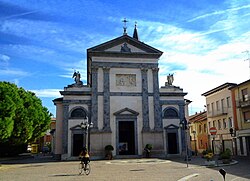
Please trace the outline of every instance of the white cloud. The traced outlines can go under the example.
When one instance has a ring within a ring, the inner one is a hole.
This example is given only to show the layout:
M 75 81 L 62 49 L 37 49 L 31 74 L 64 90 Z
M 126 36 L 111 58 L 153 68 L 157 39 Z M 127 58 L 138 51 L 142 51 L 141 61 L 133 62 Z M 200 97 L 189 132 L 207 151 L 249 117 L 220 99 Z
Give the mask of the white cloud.
M 0 54 L 0 65 L 3 69 L 3 67 L 7 67 L 9 64 L 10 57 L 6 55 L 2 54 Z
M 37 96 L 41 98 L 42 97 L 50 97 L 48 98 L 60 97 L 61 95 L 59 91 L 63 91 L 60 89 L 41 89 L 39 90 L 30 90 L 30 91 L 35 93 L 36 95 Z
M 13 69 L 15 68 L 11 69 L 5 69 L 7 70 L 0 69 L 0 76 L 27 76 L 28 74 L 29 73 L 18 69 Z
M 0 54 L 0 60 L 6 62 L 8 62 L 10 59 L 10 57 L 6 55 L 2 54 Z
M 200 19 L 207 18 L 211 16 L 219 15 L 224 14 L 233 13 L 240 10 L 245 9 L 249 9 L 250 7 L 250 5 L 243 5 L 245 6 L 236 7 L 223 10 L 219 11 L 217 11 L 210 13 L 205 14 L 197 17 L 190 20 L 188 20 L 188 22 L 192 22 Z
M 235 16 L 234 21 L 227 19 L 223 21 L 217 22 L 208 29 L 208 31 L 199 32 L 170 25 L 156 22 L 141 22 L 140 26 L 143 30 L 137 30 L 143 32 L 143 36 L 141 41 L 146 40 L 146 43 L 164 52 L 164 53 L 159 62 L 160 71 L 159 72 L 159 78 L 160 86 L 164 86 L 166 79 L 166 75 L 170 73 L 174 73 L 174 85 L 179 86 L 189 94 L 185 97 L 191 100 L 190 109 L 190 114 L 204 110 L 205 98 L 201 94 L 218 86 L 227 82 L 236 83 L 241 83 L 249 78 L 249 72 L 248 63 L 243 61 L 244 60 L 242 52 L 250 49 L 250 33 L 249 29 L 244 29 L 245 32 L 241 32 L 231 29 L 232 26 L 237 26 L 236 19 L 241 23 L 239 17 Z M 213 36 L 217 32 L 225 32 L 226 30 L 229 35 L 226 39 L 222 41 L 219 36 Z M 158 31 L 153 31 L 151 27 L 155 27 L 153 29 Z M 233 31 L 233 32 L 228 32 L 228 30 Z
M 1 18 L 0 19 L 3 20 L 7 20 L 8 19 L 20 17 L 31 14 L 38 12 L 39 11 L 30 11 L 28 12 L 16 14 L 9 16 Z

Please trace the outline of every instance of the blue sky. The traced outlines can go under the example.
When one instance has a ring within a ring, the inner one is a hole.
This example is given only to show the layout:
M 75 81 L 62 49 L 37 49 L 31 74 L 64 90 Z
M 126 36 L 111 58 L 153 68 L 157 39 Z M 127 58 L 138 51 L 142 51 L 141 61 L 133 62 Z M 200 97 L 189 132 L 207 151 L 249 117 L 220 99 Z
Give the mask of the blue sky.
M 163 86 L 169 73 L 174 73 L 174 85 L 179 86 L 188 94 L 185 98 L 193 101 L 190 106 L 190 114 L 204 110 L 205 98 L 201 94 L 226 82 L 240 83 L 250 78 L 249 61 L 243 61 L 250 57 L 245 51 L 250 49 L 250 0 L 168 0 L 154 1 L 146 0 L 142 1 L 126 0 L 94 0 L 90 1 L 80 0 L 67 0 L 63 1 L 55 0 L 0 0 L 0 81 L 8 81 L 26 89 L 35 92 L 38 97 L 42 99 L 44 105 L 55 115 L 55 109 L 52 100 L 61 96 L 59 91 L 69 84 L 74 82 L 72 76 L 74 69 L 80 71 L 83 80 L 86 84 L 86 49 L 123 35 L 123 25 L 122 21 L 125 17 L 128 21 L 127 26 L 128 35 L 132 36 L 135 20 L 137 23 L 139 40 L 164 52 L 159 62 L 159 76 L 160 86 Z

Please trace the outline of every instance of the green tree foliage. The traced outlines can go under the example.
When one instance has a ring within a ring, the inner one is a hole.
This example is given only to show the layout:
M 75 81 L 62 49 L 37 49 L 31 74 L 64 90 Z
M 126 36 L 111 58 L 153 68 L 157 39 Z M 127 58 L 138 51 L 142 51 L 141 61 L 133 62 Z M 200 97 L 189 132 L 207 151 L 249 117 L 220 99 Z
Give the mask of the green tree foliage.
M 2 142 L 6 140 L 10 137 L 14 127 L 14 119 L 17 105 L 20 101 L 20 98 L 18 94 L 18 88 L 13 84 L 11 84 L 7 82 L 0 82 L 0 142 Z
M 29 91 L 25 91 L 23 88 L 19 88 L 14 84 L 6 82 L 0 82 L 0 113 L 1 111 L 0 118 L 0 143 L 8 143 L 11 145 L 19 145 L 27 143 L 32 141 L 42 136 L 49 128 L 50 123 L 51 119 L 51 115 L 46 107 L 43 107 L 40 99 L 35 96 L 35 94 Z

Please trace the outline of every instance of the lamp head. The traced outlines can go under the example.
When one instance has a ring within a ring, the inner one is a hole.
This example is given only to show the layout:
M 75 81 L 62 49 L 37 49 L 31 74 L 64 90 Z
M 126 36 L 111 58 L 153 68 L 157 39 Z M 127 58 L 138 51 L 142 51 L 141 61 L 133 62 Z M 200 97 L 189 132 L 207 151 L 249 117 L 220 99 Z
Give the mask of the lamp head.
M 85 127 L 86 129 L 86 123 L 81 122 L 80 127 L 84 129 Z

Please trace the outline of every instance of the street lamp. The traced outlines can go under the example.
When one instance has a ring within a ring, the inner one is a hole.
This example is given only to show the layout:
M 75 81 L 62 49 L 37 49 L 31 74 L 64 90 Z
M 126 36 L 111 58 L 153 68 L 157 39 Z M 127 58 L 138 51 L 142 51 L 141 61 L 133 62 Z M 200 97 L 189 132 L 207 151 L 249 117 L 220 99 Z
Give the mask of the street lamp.
M 192 132 L 194 136 L 194 142 L 195 146 L 194 144 L 195 148 L 195 154 L 197 157 L 197 153 L 196 140 L 196 136 L 195 138 L 196 134 L 196 131 L 194 129 Z
M 186 158 L 187 168 L 188 166 L 189 157 L 188 154 L 188 137 L 189 125 L 186 119 L 184 118 L 179 124 L 180 128 L 185 131 L 185 135 L 186 145 L 186 157 L 185 160 Z
M 90 124 L 87 117 L 86 117 L 83 122 L 80 123 L 80 126 L 83 132 L 83 147 L 84 147 L 88 149 L 89 141 L 88 141 L 88 145 L 87 143 L 87 139 L 88 140 L 90 139 L 86 138 L 89 137 L 89 128 L 93 127 L 93 123 L 91 121 Z M 84 135 L 85 133 L 85 137 Z

